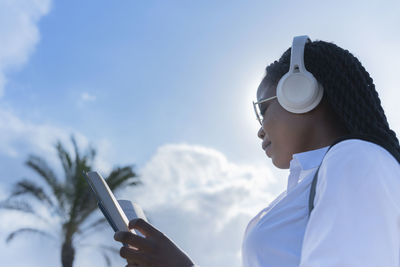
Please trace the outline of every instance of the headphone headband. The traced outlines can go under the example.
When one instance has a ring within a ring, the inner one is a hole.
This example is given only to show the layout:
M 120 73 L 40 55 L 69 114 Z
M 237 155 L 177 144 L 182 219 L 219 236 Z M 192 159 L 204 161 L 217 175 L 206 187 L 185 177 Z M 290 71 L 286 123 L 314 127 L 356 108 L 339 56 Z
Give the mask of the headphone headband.
M 302 72 L 306 71 L 304 61 L 304 50 L 306 42 L 310 41 L 309 37 L 305 35 L 301 36 L 298 36 L 294 37 L 292 46 L 291 50 L 290 69 L 289 71 L 292 73 L 295 71 L 296 72 Z

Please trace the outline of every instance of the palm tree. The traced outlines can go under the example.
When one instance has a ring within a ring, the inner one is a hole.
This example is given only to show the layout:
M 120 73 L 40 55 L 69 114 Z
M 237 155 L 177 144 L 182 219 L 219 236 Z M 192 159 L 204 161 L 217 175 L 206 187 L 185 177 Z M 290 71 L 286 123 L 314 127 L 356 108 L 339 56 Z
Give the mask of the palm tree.
M 90 188 L 82 176 L 83 172 L 90 171 L 92 165 L 96 154 L 96 150 L 89 146 L 85 153 L 80 153 L 75 138 L 71 135 L 71 139 L 74 150 L 74 156 L 67 151 L 62 143 L 58 141 L 55 146 L 58 156 L 63 168 L 63 179 L 59 179 L 56 174 L 44 159 L 35 155 L 30 155 L 25 164 L 36 173 L 45 184 L 45 189 L 34 181 L 27 179 L 23 179 L 17 182 L 14 186 L 11 194 L 6 200 L 0 203 L 0 208 L 4 209 L 13 210 L 30 214 L 41 220 L 46 221 L 45 217 L 37 212 L 31 204 L 30 199 L 35 199 L 41 205 L 51 212 L 51 216 L 55 216 L 61 223 L 60 235 L 58 240 L 61 241 L 61 261 L 63 267 L 72 267 L 75 256 L 75 249 L 78 244 L 77 238 L 82 240 L 92 233 L 105 225 L 106 220 L 102 217 L 97 219 L 91 216 L 97 208 L 97 203 L 95 198 L 92 194 Z M 117 190 L 124 187 L 137 185 L 141 183 L 133 170 L 133 166 L 115 167 L 109 174 L 106 180 L 111 190 L 115 192 Z M 41 229 L 27 227 L 11 232 L 6 239 L 7 243 L 14 239 L 17 235 L 29 233 L 34 233 L 51 238 L 58 239 L 48 231 Z M 111 264 L 110 258 L 106 251 L 119 251 L 114 248 L 107 246 L 98 246 L 101 250 L 109 267 Z

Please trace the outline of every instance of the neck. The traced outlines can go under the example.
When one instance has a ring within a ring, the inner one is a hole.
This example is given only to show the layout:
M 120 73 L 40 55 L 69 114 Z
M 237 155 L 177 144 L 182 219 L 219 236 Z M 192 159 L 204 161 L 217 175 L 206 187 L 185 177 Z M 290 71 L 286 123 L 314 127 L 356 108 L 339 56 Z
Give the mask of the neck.
M 309 150 L 313 150 L 327 146 L 329 146 L 338 138 L 347 134 L 349 132 L 339 123 L 326 120 L 325 122 L 318 124 L 318 127 L 314 127 L 314 131 L 309 132 L 309 137 L 312 137 L 306 139 L 310 141 L 306 145 L 306 149 L 305 151 Z
M 312 150 L 324 147 L 329 146 L 338 138 L 347 134 L 348 134 L 348 130 L 345 127 L 340 121 L 336 114 L 332 110 L 327 103 L 321 105 L 315 110 L 314 115 L 312 119 L 312 124 L 310 125 L 313 130 L 309 132 L 311 138 L 306 139 L 310 141 L 307 145 L 308 150 Z
M 309 144 L 309 149 L 307 150 L 312 150 L 320 148 L 327 146 L 329 146 L 338 138 L 345 135 L 348 132 L 340 131 L 327 131 L 329 132 L 319 133 L 314 136 L 313 142 Z

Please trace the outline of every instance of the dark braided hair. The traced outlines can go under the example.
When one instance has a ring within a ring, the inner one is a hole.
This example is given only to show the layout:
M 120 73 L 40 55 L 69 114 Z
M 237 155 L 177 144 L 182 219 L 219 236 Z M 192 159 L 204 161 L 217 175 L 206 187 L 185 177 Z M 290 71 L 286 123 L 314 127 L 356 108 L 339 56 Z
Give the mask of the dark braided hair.
M 347 130 L 350 134 L 371 136 L 385 143 L 390 153 L 400 162 L 400 145 L 395 133 L 390 128 L 372 79 L 359 60 L 348 51 L 343 49 L 332 43 L 322 41 L 306 42 L 304 53 L 304 61 L 306 69 L 313 74 L 318 81 L 324 88 L 324 99 L 332 109 L 341 123 Z M 283 53 L 280 59 L 267 66 L 266 71 L 266 75 L 261 83 L 276 86 L 282 76 L 289 71 L 291 50 L 290 48 Z

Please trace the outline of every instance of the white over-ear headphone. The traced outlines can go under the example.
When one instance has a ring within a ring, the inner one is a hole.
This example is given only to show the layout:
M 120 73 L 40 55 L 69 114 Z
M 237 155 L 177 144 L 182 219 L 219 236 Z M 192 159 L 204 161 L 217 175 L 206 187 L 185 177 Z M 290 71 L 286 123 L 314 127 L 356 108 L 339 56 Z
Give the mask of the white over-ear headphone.
M 321 101 L 323 94 L 323 88 L 311 73 L 306 70 L 304 62 L 304 50 L 306 42 L 310 40 L 308 36 L 296 36 L 293 40 L 291 51 L 290 68 L 288 72 L 281 78 L 277 86 L 277 98 L 280 105 L 288 111 L 294 113 L 305 113 L 316 107 Z

